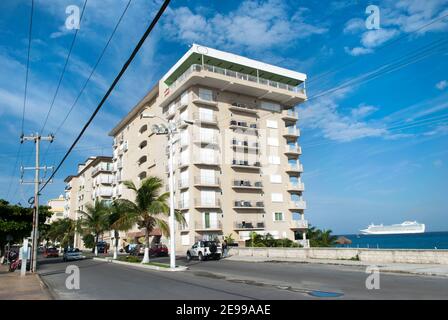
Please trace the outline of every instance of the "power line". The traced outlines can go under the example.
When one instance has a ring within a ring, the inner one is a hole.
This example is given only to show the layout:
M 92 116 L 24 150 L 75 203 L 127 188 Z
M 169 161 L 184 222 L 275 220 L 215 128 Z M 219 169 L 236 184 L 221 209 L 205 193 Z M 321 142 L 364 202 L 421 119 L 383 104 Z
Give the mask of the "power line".
M 43 132 L 49 118 L 50 114 L 52 110 L 57 96 L 64 76 L 66 71 L 67 66 L 76 40 L 79 29 L 80 28 L 77 28 L 73 37 L 72 40 L 67 57 L 66 58 L 64 66 L 57 85 L 56 90 L 54 94 L 48 111 L 45 118 L 44 122 L 40 131 L 43 135 Z M 88 0 L 85 0 L 84 3 L 81 14 L 79 23 L 81 23 L 84 13 L 86 5 Z
M 81 88 L 81 89 L 67 113 L 61 123 L 57 128 L 54 134 L 56 136 L 57 134 L 63 126 L 79 100 L 87 86 L 96 69 L 103 57 L 109 45 L 119 26 L 121 22 L 129 7 L 132 0 L 129 0 L 127 4 L 117 22 L 103 49 L 96 62 L 92 68 L 90 73 L 88 77 Z M 51 148 L 51 144 L 49 144 L 45 152 L 43 157 L 45 159 L 49 149 Z
M 30 52 L 32 36 L 33 17 L 34 9 L 34 0 L 31 0 L 30 21 L 29 25 L 28 38 L 27 62 L 26 67 L 25 85 L 24 90 L 24 95 L 22 112 L 21 127 L 21 136 L 23 136 L 24 132 L 25 113 L 26 109 L 27 92 L 28 84 L 29 71 L 30 57 Z M 22 144 L 20 144 L 17 151 L 15 163 L 13 167 L 7 193 L 5 198 L 8 198 L 10 193 L 14 178 L 14 174 L 17 169 L 18 164 L 22 148 Z
M 138 52 L 153 29 L 169 4 L 171 0 L 165 0 L 154 18 L 134 49 L 130 56 L 121 69 L 119 73 L 114 80 L 112 84 L 86 123 L 60 162 L 46 183 L 40 188 L 39 193 L 45 188 L 49 181 L 53 178 L 60 168 L 66 159 L 80 139 L 95 117 L 115 87 L 118 82 L 121 78 Z

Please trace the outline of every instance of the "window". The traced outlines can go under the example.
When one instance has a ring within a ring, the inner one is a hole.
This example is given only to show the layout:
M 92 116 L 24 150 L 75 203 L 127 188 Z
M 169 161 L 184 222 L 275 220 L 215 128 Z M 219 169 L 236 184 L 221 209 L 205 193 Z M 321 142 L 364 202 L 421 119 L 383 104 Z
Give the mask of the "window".
M 273 183 L 282 183 L 282 179 L 281 175 L 277 175 L 273 174 L 275 175 L 270 175 L 270 182 Z
M 271 146 L 279 146 L 279 142 L 277 138 L 275 137 L 268 137 L 267 142 L 268 145 Z
M 199 97 L 201 100 L 212 101 L 213 101 L 213 94 L 212 90 L 201 88 L 199 88 Z
M 147 145 L 147 141 L 145 140 L 141 142 L 139 146 L 140 149 L 142 149 L 146 147 Z
M 188 91 L 184 91 L 181 95 L 181 97 L 180 101 L 181 105 L 185 105 L 188 104 L 189 97 L 188 95 Z
M 143 172 L 141 172 L 138 176 L 139 180 L 142 180 L 146 178 L 147 174 L 145 171 Z
M 273 216 L 273 220 L 276 221 L 281 221 L 285 220 L 283 218 L 283 212 L 274 212 Z
M 281 193 L 272 193 L 271 196 L 271 201 L 274 202 L 283 202 L 283 194 Z
M 139 133 L 142 134 L 146 131 L 147 131 L 148 128 L 146 124 L 144 125 L 139 129 Z
M 265 110 L 279 112 L 281 111 L 281 107 L 280 105 L 276 103 L 267 102 L 263 101 L 265 102 L 261 102 L 260 108 Z
M 138 161 L 138 165 L 140 165 L 146 162 L 147 160 L 147 156 L 142 156 Z
M 266 126 L 269 128 L 277 129 L 278 128 L 278 124 L 277 121 L 273 120 L 266 120 Z

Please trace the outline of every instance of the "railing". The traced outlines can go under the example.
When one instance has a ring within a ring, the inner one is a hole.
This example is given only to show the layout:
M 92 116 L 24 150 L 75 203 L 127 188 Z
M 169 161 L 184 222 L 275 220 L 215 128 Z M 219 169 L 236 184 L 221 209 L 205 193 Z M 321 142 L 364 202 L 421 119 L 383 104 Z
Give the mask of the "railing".
M 298 200 L 296 201 L 291 201 L 290 204 L 290 208 L 292 209 L 305 210 L 306 208 L 306 202 L 303 200 Z
M 255 123 L 247 123 L 246 121 L 242 121 L 232 120 L 230 122 L 230 127 L 232 128 L 236 128 L 249 129 L 256 130 L 258 129 L 258 125 Z
M 99 172 L 102 171 L 112 171 L 113 169 L 112 164 L 104 164 L 104 163 L 95 167 L 92 171 L 92 175 L 94 175 Z
M 220 164 L 220 161 L 219 156 L 203 156 L 199 155 L 197 159 L 196 158 L 195 163 L 200 164 L 218 165 Z
M 260 201 L 250 201 L 242 200 L 238 200 L 234 202 L 234 208 L 264 208 L 264 202 Z
M 112 176 L 99 176 L 98 178 L 97 176 L 96 183 L 99 184 L 110 184 L 114 183 L 114 177 Z
M 113 190 L 111 189 L 97 189 L 95 193 L 97 197 L 98 196 L 108 196 L 108 197 L 113 195 Z
M 218 144 L 219 142 L 219 136 L 216 134 L 209 135 L 203 134 L 198 134 L 194 136 L 193 141 L 196 143 L 203 143 L 214 144 Z
M 291 118 L 298 119 L 298 112 L 291 109 L 287 109 L 289 110 L 284 110 L 282 114 L 284 118 L 285 117 Z
M 249 163 L 249 161 L 245 160 L 241 160 L 233 159 L 232 162 L 232 166 L 236 166 L 249 167 L 257 168 L 261 167 L 261 163 L 259 162 L 258 161 Z
M 304 229 L 308 228 L 308 221 L 306 220 L 292 220 L 291 223 L 291 227 L 294 228 L 300 229 Z
M 186 201 L 180 200 L 178 203 L 178 209 L 188 209 L 189 207 L 189 203 Z
M 297 144 L 293 145 L 286 145 L 286 149 L 285 152 L 290 153 L 296 153 L 301 154 L 301 147 Z
M 249 105 L 243 103 L 239 103 L 235 102 L 236 103 L 232 103 L 230 109 L 235 109 L 245 111 L 252 113 L 257 113 L 257 109 L 255 106 Z
M 193 120 L 202 122 L 217 123 L 217 117 L 213 112 L 213 114 L 201 112 L 194 112 L 193 115 Z
M 300 182 L 289 182 L 288 185 L 288 189 L 291 190 L 295 190 L 304 191 L 305 188 L 304 183 Z
M 215 73 L 242 80 L 260 84 L 281 89 L 297 93 L 305 94 L 305 82 L 304 82 L 297 86 L 293 86 L 286 84 L 243 73 L 238 72 L 227 69 L 209 65 L 206 64 L 202 65 L 197 64 L 193 64 L 181 75 L 171 84 L 170 88 L 173 89 L 179 85 L 193 72 L 200 72 L 203 70 Z
M 206 230 L 210 229 L 221 230 L 222 228 L 222 222 L 218 220 L 219 221 L 201 222 L 196 222 L 195 225 L 195 229 L 200 230 Z
M 303 165 L 301 163 L 297 162 L 295 163 L 288 163 L 287 170 L 288 171 L 292 171 L 303 172 Z
M 263 222 L 251 222 L 245 221 L 243 222 L 235 222 L 234 225 L 234 229 L 264 229 L 265 227 L 265 223 Z
M 119 169 L 123 168 L 123 161 L 119 160 L 117 163 L 117 168 Z
M 285 135 L 300 136 L 300 130 L 296 127 L 292 126 L 290 127 L 286 127 L 284 132 L 284 136 Z
M 253 148 L 258 149 L 259 147 L 259 143 L 257 142 L 250 142 L 246 140 L 238 140 L 234 138 L 231 142 L 232 146 L 237 147 L 249 148 Z
M 220 179 L 217 177 L 199 176 L 195 176 L 194 179 L 194 184 L 197 185 L 219 185 L 220 183 Z
M 189 225 L 186 223 L 179 223 L 178 225 L 178 229 L 181 231 L 189 230 Z
M 248 180 L 233 180 L 233 187 L 244 188 L 262 188 L 263 186 L 261 181 L 258 181 L 252 182 Z
M 189 179 L 185 179 L 185 178 L 183 179 L 179 179 L 178 182 L 178 188 L 181 189 L 179 188 L 184 188 L 189 186 Z
M 188 158 L 180 158 L 178 162 L 178 166 L 181 167 L 189 165 L 189 163 L 190 163 Z M 168 166 L 167 167 L 168 169 Z M 167 171 L 168 173 L 168 170 Z
M 209 199 L 195 198 L 194 201 L 194 205 L 197 207 L 211 207 L 209 208 L 216 207 L 221 207 L 221 203 L 220 199 Z

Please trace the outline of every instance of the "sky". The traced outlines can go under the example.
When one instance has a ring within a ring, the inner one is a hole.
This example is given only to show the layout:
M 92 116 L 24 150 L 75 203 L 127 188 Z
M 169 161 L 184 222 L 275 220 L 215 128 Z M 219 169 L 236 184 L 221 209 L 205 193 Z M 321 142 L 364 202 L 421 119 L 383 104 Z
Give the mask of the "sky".
M 407 219 L 425 223 L 429 231 L 448 230 L 448 47 L 448 0 L 322 1 L 254 0 L 232 1 L 205 0 L 189 1 L 173 0 L 171 4 L 108 100 L 71 155 L 40 198 L 44 202 L 63 193 L 65 177 L 76 172 L 76 165 L 92 155 L 112 155 L 112 141 L 107 133 L 149 90 L 189 48 L 192 42 L 245 56 L 307 74 L 308 101 L 297 106 L 301 136 L 304 193 L 307 204 L 306 217 L 312 225 L 339 233 L 354 233 L 372 223 L 400 223 Z M 28 82 L 23 131 L 26 135 L 40 131 L 55 96 L 43 134 L 57 133 L 54 143 L 42 142 L 42 164 L 57 164 L 110 85 L 157 11 L 162 1 L 132 0 L 101 61 L 66 121 L 63 122 L 124 10 L 129 0 L 88 0 L 59 90 L 55 93 L 76 30 L 66 29 L 67 6 L 76 5 L 82 10 L 85 0 L 34 0 L 34 7 Z M 7 0 L 0 3 L 0 198 L 24 205 L 33 194 L 33 186 L 19 184 L 19 166 L 33 166 L 34 143 L 23 143 L 17 158 L 22 124 L 31 0 Z M 368 5 L 376 5 L 379 10 L 379 28 L 372 28 L 371 11 L 365 12 Z M 32 172 L 25 172 L 24 180 L 32 180 Z

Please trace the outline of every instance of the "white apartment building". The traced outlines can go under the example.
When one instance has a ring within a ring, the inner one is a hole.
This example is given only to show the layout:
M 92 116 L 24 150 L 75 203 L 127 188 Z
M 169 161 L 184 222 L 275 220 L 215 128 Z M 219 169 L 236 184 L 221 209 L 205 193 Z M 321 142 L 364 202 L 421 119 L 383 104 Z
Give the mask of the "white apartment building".
M 68 176 L 64 181 L 66 182 L 65 193 L 65 199 L 64 216 L 76 220 L 80 217 L 79 211 L 85 211 L 87 203 L 92 205 L 97 201 L 112 203 L 112 186 L 114 182 L 114 178 L 112 162 L 112 157 L 102 156 L 96 157 L 90 157 L 83 163 L 78 165 L 77 175 Z M 81 237 L 78 235 L 75 239 L 75 246 L 79 248 L 83 248 Z M 104 234 L 104 241 L 109 240 L 109 234 Z
M 65 200 L 64 195 L 61 195 L 57 198 L 56 198 L 48 200 L 47 205 L 51 208 L 48 210 L 52 213 L 51 217 L 47 219 L 47 223 L 51 224 L 53 222 L 57 220 L 65 218 L 64 214 L 66 201 Z
M 222 238 L 230 234 L 242 246 L 251 232 L 268 233 L 277 238 L 287 238 L 295 240 L 304 246 L 310 245 L 305 235 L 308 224 L 304 214 L 306 203 L 303 198 L 304 186 L 301 178 L 303 167 L 300 161 L 301 148 L 297 141 L 299 136 L 297 105 L 306 100 L 305 83 L 307 75 L 229 53 L 194 44 L 190 49 L 163 77 L 135 107 L 109 132 L 114 138 L 113 160 L 115 175 L 112 198 L 126 198 L 134 200 L 135 195 L 122 184 L 123 180 L 130 180 L 137 184 L 147 176 L 157 176 L 163 179 L 167 187 L 163 192 L 168 191 L 168 145 L 167 136 L 154 134 L 151 129 L 154 124 L 169 124 L 177 127 L 177 136 L 173 142 L 174 152 L 175 208 L 183 212 L 187 223 L 176 227 L 176 242 L 179 251 L 184 251 L 198 239 Z M 155 117 L 149 119 L 141 116 L 143 112 L 150 113 Z

